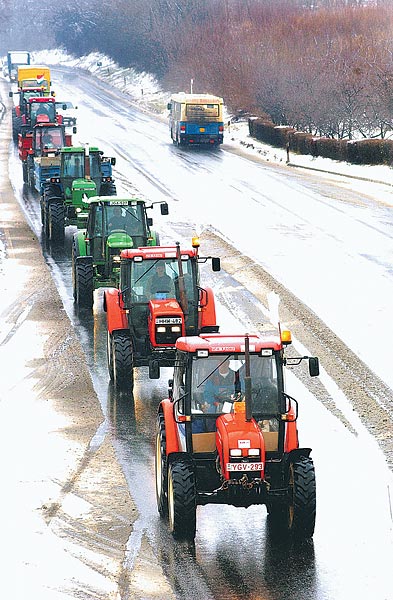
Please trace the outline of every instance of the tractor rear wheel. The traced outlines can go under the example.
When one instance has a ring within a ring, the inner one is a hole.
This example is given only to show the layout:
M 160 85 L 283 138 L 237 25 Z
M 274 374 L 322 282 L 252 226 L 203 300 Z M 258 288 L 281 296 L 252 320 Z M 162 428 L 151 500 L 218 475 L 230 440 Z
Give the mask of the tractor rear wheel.
M 62 201 L 52 201 L 49 205 L 48 225 L 49 231 L 49 241 L 57 243 L 63 243 L 65 235 L 65 220 L 64 207 Z
M 157 420 L 156 437 L 155 468 L 156 490 L 156 496 L 158 511 L 162 518 L 168 518 L 168 512 L 167 483 L 168 480 L 166 448 L 166 436 L 164 416 L 160 413 Z
M 93 277 L 93 267 L 91 263 L 87 263 L 82 261 L 78 261 L 73 268 L 74 270 L 74 298 L 79 308 L 83 308 L 92 309 L 93 305 L 93 294 L 94 290 Z
M 168 490 L 167 494 L 168 500 L 168 505 L 169 527 L 174 538 L 192 541 L 194 540 L 196 531 L 196 489 L 195 474 L 191 465 L 187 462 L 181 459 L 176 459 L 169 464 L 168 477 Z
M 112 334 L 111 338 L 113 374 L 113 381 L 116 388 L 127 389 L 132 391 L 133 387 L 133 359 L 132 346 L 130 337 L 127 333 L 114 331 Z
M 27 184 L 28 182 L 28 173 L 27 162 L 25 161 L 23 161 L 22 164 L 23 180 L 24 184 Z
M 22 126 L 22 118 L 17 116 L 16 117 L 16 113 L 14 117 L 13 115 L 12 124 L 12 134 L 14 143 L 18 144 L 18 134 L 20 133 Z

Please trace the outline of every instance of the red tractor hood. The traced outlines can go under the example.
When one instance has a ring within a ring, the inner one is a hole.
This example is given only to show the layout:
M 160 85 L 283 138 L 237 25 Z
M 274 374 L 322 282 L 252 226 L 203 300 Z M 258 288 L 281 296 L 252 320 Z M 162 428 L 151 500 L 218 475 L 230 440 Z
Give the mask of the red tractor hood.
M 238 464 L 242 462 L 247 463 L 251 458 L 249 455 L 249 450 L 260 450 L 259 458 L 255 458 L 255 463 L 262 465 L 262 469 L 257 472 L 250 470 L 254 476 L 264 478 L 265 456 L 265 446 L 262 433 L 254 418 L 246 422 L 244 413 L 232 413 L 222 415 L 217 418 L 216 425 L 216 445 L 221 464 L 223 474 L 226 479 L 230 479 L 232 474 L 228 469 L 228 464 L 232 462 L 229 451 L 235 449 L 241 451 L 241 455 L 237 460 Z

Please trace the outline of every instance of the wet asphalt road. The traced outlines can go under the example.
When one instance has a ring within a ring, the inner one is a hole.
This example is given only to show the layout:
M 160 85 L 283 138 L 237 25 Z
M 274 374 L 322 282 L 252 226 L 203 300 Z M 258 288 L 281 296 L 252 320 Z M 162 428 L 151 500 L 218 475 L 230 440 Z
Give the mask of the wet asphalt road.
M 285 541 L 272 539 L 266 525 L 264 508 L 252 506 L 249 510 L 215 506 L 199 507 L 197 521 L 198 530 L 195 546 L 190 547 L 174 543 L 157 514 L 154 492 L 153 465 L 153 435 L 156 405 L 166 394 L 166 380 L 170 375 L 170 370 L 157 382 L 148 381 L 145 370 L 140 369 L 137 375 L 134 396 L 116 395 L 108 383 L 106 363 L 105 320 L 98 293 L 93 315 L 76 312 L 72 300 L 70 266 L 70 249 L 71 231 L 67 231 L 65 249 L 48 249 L 43 244 L 43 252 L 51 269 L 65 307 L 85 351 L 87 361 L 106 420 L 101 433 L 108 431 L 140 514 L 128 543 L 127 562 L 131 569 L 143 535 L 147 536 L 175 594 L 180 599 L 191 600 L 195 598 L 232 600 L 281 599 L 286 600 L 368 598 L 387 600 L 393 598 L 390 587 L 387 556 L 392 543 L 392 526 L 388 496 L 389 478 L 384 470 L 383 460 L 360 427 L 356 434 L 347 429 L 296 382 L 290 381 L 304 396 L 301 432 L 315 449 L 318 489 L 318 511 L 317 530 L 313 542 L 299 548 Z M 16 157 L 11 157 L 10 161 L 15 189 L 22 205 L 37 235 L 41 235 L 37 197 L 23 187 Z M 232 294 L 231 301 L 226 303 L 229 321 L 244 315 L 244 289 L 224 273 L 222 300 Z M 162 242 L 175 230 L 181 241 L 189 238 L 189 230 L 185 224 L 174 222 L 163 226 Z M 251 317 L 248 311 L 244 319 L 261 324 L 265 319 L 256 302 Z M 215 283 L 207 270 L 203 277 L 206 284 Z M 378 480 L 366 486 L 375 472 Z

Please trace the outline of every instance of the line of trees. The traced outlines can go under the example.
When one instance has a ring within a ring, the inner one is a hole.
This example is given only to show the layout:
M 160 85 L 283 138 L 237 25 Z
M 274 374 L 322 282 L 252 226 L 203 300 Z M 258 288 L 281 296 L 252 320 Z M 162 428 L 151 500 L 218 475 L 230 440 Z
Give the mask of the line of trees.
M 275 124 L 289 125 L 301 131 L 341 139 L 378 136 L 384 138 L 393 130 L 393 44 L 392 40 L 393 6 L 391 0 L 131 0 L 112 0 L 110 4 L 97 0 L 69 0 L 66 5 L 43 6 L 42 0 L 30 0 L 17 15 L 6 12 L 9 23 L 16 22 L 22 34 L 22 47 L 29 43 L 31 50 L 60 45 L 72 54 L 82 55 L 95 51 L 107 54 L 121 66 L 129 66 L 155 74 L 168 90 L 189 90 L 192 78 L 194 91 L 215 93 L 223 96 L 230 110 L 262 116 L 268 114 Z M 31 28 L 23 27 L 24 19 L 31 19 L 34 13 L 34 36 Z M 0 8 L 6 5 L 10 11 L 9 0 L 0 0 Z M 13 0 L 14 12 L 22 0 Z

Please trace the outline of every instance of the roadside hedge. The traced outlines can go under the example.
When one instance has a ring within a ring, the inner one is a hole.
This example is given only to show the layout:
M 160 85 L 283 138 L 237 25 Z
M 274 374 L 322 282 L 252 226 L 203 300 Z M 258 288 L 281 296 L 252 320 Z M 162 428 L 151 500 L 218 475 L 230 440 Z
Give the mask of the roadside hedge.
M 295 153 L 302 154 L 309 154 L 316 157 L 321 157 L 358 164 L 376 165 L 380 164 L 393 165 L 393 140 L 379 139 L 362 139 L 357 141 L 316 137 L 311 134 L 296 131 L 294 128 L 276 125 L 268 120 L 255 118 L 249 118 L 248 123 L 250 136 L 258 140 L 277 147 L 286 148 Z

